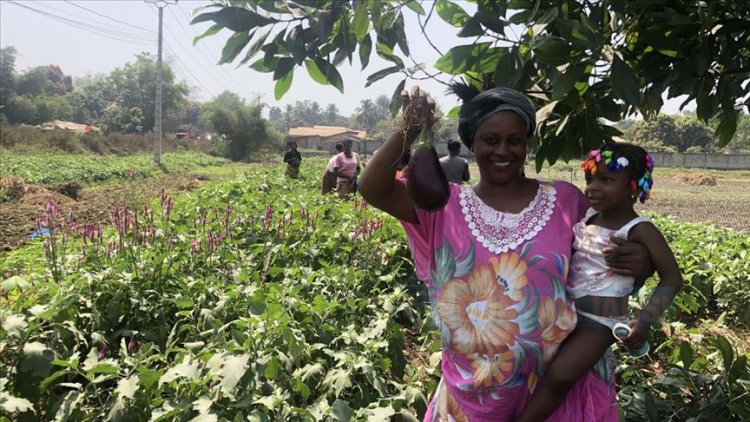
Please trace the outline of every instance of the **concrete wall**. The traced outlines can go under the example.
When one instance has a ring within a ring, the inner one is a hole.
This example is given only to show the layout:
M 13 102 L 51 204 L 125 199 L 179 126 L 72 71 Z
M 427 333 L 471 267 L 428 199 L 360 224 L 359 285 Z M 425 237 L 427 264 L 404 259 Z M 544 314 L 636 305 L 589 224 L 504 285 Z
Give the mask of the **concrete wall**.
M 655 162 L 656 167 L 698 168 L 731 170 L 746 170 L 750 169 L 750 154 L 713 154 L 691 153 L 662 153 L 656 152 L 651 154 Z

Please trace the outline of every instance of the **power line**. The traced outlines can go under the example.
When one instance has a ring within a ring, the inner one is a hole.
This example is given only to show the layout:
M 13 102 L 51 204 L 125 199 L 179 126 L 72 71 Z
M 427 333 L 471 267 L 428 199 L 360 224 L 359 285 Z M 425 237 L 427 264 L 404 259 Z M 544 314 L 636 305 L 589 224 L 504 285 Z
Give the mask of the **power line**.
M 184 63 L 180 58 L 180 56 L 175 50 L 169 43 L 165 38 L 163 41 L 168 50 L 173 54 L 175 61 L 181 65 L 180 67 L 184 70 L 183 77 L 186 73 L 192 76 L 194 82 L 201 86 L 209 95 L 211 91 L 202 83 L 201 79 L 196 76 L 192 71 L 189 66 Z M 152 11 L 154 11 L 154 6 L 149 3 Z
M 124 25 L 137 29 L 145 31 L 152 35 L 156 34 L 156 31 L 151 30 L 146 28 L 135 25 L 119 20 L 103 14 L 87 8 L 68 0 L 64 0 L 65 2 L 94 14 L 105 18 Z
M 59 14 L 55 15 L 49 12 L 42 10 L 41 12 L 45 13 L 63 20 L 98 32 L 128 39 L 132 38 L 133 39 L 146 42 L 152 41 L 152 37 L 141 34 L 133 34 L 130 30 L 112 28 L 108 26 L 100 26 L 88 21 L 81 21 L 68 17 L 58 15 L 61 14 L 72 14 L 72 13 L 58 9 L 50 5 L 50 3 L 35 3 L 35 6 L 42 6 L 52 10 Z
M 8 3 L 27 9 L 35 13 L 37 13 L 57 21 L 74 27 L 81 30 L 108 38 L 133 44 L 140 45 L 152 45 L 149 43 L 145 42 L 145 39 L 137 39 L 139 40 L 122 38 L 123 35 L 116 34 L 114 32 L 96 28 L 91 25 L 66 18 L 44 11 L 13 1 L 8 0 Z
M 218 83 L 220 85 L 224 85 L 224 82 L 220 81 L 215 77 L 213 73 L 209 71 L 205 68 L 200 60 L 195 60 L 195 56 L 194 58 L 188 49 L 187 52 L 184 56 L 190 59 L 190 61 L 196 63 L 208 76 L 212 78 L 214 82 Z M 165 25 L 165 27 L 169 33 L 175 40 L 179 39 L 170 28 L 169 26 Z M 182 45 L 178 43 L 177 45 Z

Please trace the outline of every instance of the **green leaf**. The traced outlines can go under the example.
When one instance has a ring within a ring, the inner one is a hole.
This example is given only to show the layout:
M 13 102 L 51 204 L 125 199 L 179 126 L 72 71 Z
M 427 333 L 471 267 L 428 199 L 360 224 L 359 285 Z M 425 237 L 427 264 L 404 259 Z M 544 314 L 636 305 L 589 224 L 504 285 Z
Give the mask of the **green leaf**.
M 693 351 L 688 341 L 683 341 L 680 345 L 679 353 L 681 362 L 683 363 L 683 368 L 688 371 L 692 365 L 693 361 Z
M 284 77 L 290 73 L 293 69 L 295 65 L 294 59 L 287 57 L 281 57 L 278 61 L 274 70 L 273 80 L 278 80 Z
M 320 71 L 325 77 L 327 83 L 334 86 L 342 93 L 344 92 L 343 81 L 337 69 L 325 60 L 320 58 L 315 59 L 315 63 Z
M 183 309 L 190 308 L 194 306 L 194 301 L 190 298 L 185 297 L 182 297 L 175 299 L 175 304 L 178 308 Z
M 271 29 L 270 29 L 262 35 L 255 41 L 251 45 L 242 61 L 238 65 L 243 65 L 251 59 L 260 51 L 271 32 Z
M 549 38 L 537 45 L 534 49 L 535 54 L 537 55 L 540 62 L 544 64 L 556 66 L 568 63 L 571 58 L 571 52 L 572 50 L 569 44 L 565 41 L 556 39 Z
M 719 137 L 718 147 L 722 148 L 728 144 L 732 139 L 736 131 L 739 112 L 736 110 L 730 110 L 728 113 L 724 108 L 722 113 L 719 118 L 719 124 L 716 130 L 716 133 Z
M 9 315 L 2 323 L 2 329 L 7 332 L 9 336 L 21 338 L 22 337 L 27 326 L 28 326 L 23 315 L 18 314 L 16 315 Z
M 3 391 L 0 391 L 0 409 L 10 414 L 17 412 L 26 413 L 24 412 L 30 411 L 35 414 L 35 411 L 32 403 L 29 401 L 23 398 L 14 397 Z
M 16 289 L 22 289 L 31 285 L 23 278 L 21 276 L 15 275 L 3 281 L 1 286 L 0 284 L 0 289 L 4 291 L 9 292 Z
M 553 88 L 551 98 L 553 100 L 559 100 L 566 96 L 571 89 L 573 89 L 576 83 L 582 80 L 588 80 L 588 77 L 585 72 L 586 70 L 586 64 L 581 64 L 583 65 L 569 66 L 564 73 L 559 73 L 552 81 Z
M 359 56 L 361 64 L 361 68 L 365 69 L 369 63 L 369 60 L 372 49 L 372 41 L 371 37 L 368 33 L 364 38 L 363 41 L 359 43 Z
M 193 39 L 193 46 L 194 46 L 202 39 L 209 36 L 212 36 L 219 32 L 222 28 L 221 26 L 217 25 L 212 25 L 211 27 L 206 30 L 203 34 L 195 36 Z
M 118 381 L 117 390 L 118 396 L 133 399 L 136 391 L 138 390 L 139 378 L 137 374 Z
M 453 47 L 447 52 L 435 63 L 434 67 L 439 70 L 452 75 L 457 75 L 471 69 L 474 64 L 482 58 L 490 47 L 491 43 L 487 42 L 468 45 L 464 45 Z
M 396 64 L 400 68 L 404 68 L 404 64 L 402 60 L 397 56 L 393 53 L 392 49 L 385 44 L 377 41 L 376 48 L 376 53 L 381 57 Z
M 389 106 L 389 109 L 392 117 L 397 115 L 401 108 L 403 103 L 403 100 L 400 93 L 404 90 L 406 79 L 405 79 L 399 83 L 393 93 L 391 99 Z
M 158 382 L 159 388 L 164 384 L 180 378 L 186 378 L 192 380 L 197 380 L 199 376 L 200 372 L 196 364 L 192 363 L 189 357 L 185 356 L 182 363 L 176 365 L 165 372 L 160 378 Z
M 484 30 L 480 22 L 481 22 L 479 18 L 475 16 L 468 19 L 466 23 L 458 34 L 459 37 L 475 37 L 480 36 L 484 34 Z
M 332 404 L 332 412 L 333 420 L 337 421 L 346 422 L 350 422 L 354 414 L 354 409 L 351 408 L 348 402 L 338 399 Z
M 326 85 L 329 83 L 323 73 L 312 59 L 307 59 L 309 60 L 305 60 L 305 66 L 307 70 L 310 77 L 315 81 L 321 84 Z
M 277 101 L 281 99 L 284 95 L 290 89 L 293 79 L 294 72 L 290 70 L 287 74 L 276 82 L 274 89 L 274 94 Z
M 66 422 L 76 408 L 78 403 L 84 398 L 78 391 L 70 391 L 63 399 L 55 415 L 54 421 L 58 422 Z
M 717 334 L 716 341 L 716 347 L 720 352 L 722 356 L 723 360 L 724 368 L 731 368 L 732 364 L 734 360 L 734 352 L 732 347 L 725 337 Z
M 219 373 L 221 378 L 221 387 L 223 392 L 233 397 L 238 383 L 245 373 L 248 367 L 249 355 L 244 354 L 239 356 L 233 355 L 225 356 L 222 362 L 221 369 Z
M 460 106 L 455 106 L 446 114 L 446 118 L 453 119 L 457 119 L 459 118 Z
M 373 83 L 389 75 L 400 71 L 400 68 L 397 66 L 393 66 L 376 72 L 372 74 L 367 77 L 367 81 L 365 87 L 369 87 Z
M 232 35 L 227 41 L 222 51 L 222 55 L 219 64 L 228 63 L 232 62 L 236 57 L 249 42 L 251 39 L 254 32 L 238 32 Z
M 303 29 L 302 25 L 298 25 L 290 31 L 284 41 L 285 45 L 292 55 L 296 64 L 301 65 L 307 56 L 307 51 L 306 51 L 303 33 Z
M 630 105 L 635 106 L 639 106 L 641 103 L 641 99 L 639 89 L 640 87 L 635 75 L 629 66 L 617 56 L 613 57 L 611 72 L 611 82 L 612 88 L 616 95 Z
M 417 0 L 409 0 L 405 5 L 410 9 L 422 16 L 423 16 L 427 13 L 425 11 Z
M 278 21 L 274 18 L 263 16 L 244 8 L 236 7 L 225 7 L 216 12 L 211 12 L 198 15 L 190 23 L 194 24 L 207 21 L 214 21 L 219 26 L 223 28 L 227 28 L 235 32 L 244 32 L 249 31 L 259 26 L 263 26 Z
M 470 17 L 459 5 L 447 0 L 437 0 L 436 5 L 436 10 L 439 16 L 446 22 L 455 27 L 463 27 Z
M 498 61 L 494 74 L 495 87 L 506 87 L 514 89 L 518 89 L 518 86 L 523 76 L 523 61 L 517 48 L 513 47 L 507 51 L 507 53 L 502 55 Z
M 277 57 L 273 57 L 268 60 L 266 58 L 262 58 L 253 63 L 253 64 L 249 67 L 259 72 L 266 73 L 270 73 L 274 72 L 277 62 L 278 64 L 279 58 Z
M 366 2 L 361 2 L 356 6 L 355 11 L 354 18 L 352 24 L 358 41 L 361 42 L 363 41 L 369 30 L 369 23 L 367 6 Z

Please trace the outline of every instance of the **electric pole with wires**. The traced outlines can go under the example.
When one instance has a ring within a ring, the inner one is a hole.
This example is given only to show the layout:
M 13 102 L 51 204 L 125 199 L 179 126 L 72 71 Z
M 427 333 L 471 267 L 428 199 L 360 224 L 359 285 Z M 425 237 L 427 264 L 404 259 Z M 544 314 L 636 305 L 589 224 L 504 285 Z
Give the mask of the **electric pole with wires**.
M 157 78 L 156 89 L 155 112 L 154 137 L 154 161 L 156 165 L 161 165 L 161 159 L 162 125 L 162 43 L 163 37 L 162 32 L 163 12 L 163 8 L 172 4 L 177 4 L 178 0 L 145 0 L 145 2 L 154 4 L 158 9 L 158 42 L 157 65 Z

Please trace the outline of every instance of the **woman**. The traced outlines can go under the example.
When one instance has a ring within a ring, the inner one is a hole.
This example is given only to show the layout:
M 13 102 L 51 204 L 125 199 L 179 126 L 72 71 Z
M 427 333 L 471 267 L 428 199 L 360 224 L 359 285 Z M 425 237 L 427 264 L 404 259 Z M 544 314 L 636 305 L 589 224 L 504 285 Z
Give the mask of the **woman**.
M 337 157 L 343 150 L 342 144 L 338 143 L 335 146 L 336 153 L 329 159 L 326 169 L 323 175 L 321 186 L 321 193 L 325 195 L 332 192 L 336 187 L 336 176 L 334 172 L 335 161 Z
M 334 173 L 337 178 L 337 190 L 340 198 L 346 197 L 350 192 L 354 192 L 356 188 L 356 179 L 360 171 L 359 156 L 352 151 L 352 140 L 347 139 L 342 142 L 343 152 L 337 155 L 334 162 Z
M 583 193 L 567 182 L 543 182 L 523 176 L 528 138 L 535 129 L 535 109 L 527 97 L 513 90 L 496 88 L 477 95 L 469 89 L 457 90 L 463 94 L 464 103 L 460 110 L 459 133 L 464 144 L 474 152 L 481 178 L 475 186 L 451 184 L 448 204 L 438 212 L 425 212 L 415 207 L 403 181 L 394 179 L 396 165 L 424 126 L 434 119 L 427 100 L 416 90 L 411 98 L 404 92 L 404 125 L 380 149 L 363 175 L 360 190 L 367 202 L 398 218 L 405 228 L 418 277 L 427 283 L 435 322 L 442 332 L 442 379 L 428 409 L 425 420 L 487 421 L 513 421 L 521 414 L 538 380 L 563 340 L 576 326 L 576 311 L 564 292 L 573 237 L 571 226 L 584 215 L 587 205 Z M 610 351 L 568 394 L 551 420 L 580 421 L 616 421 L 618 414 L 614 385 L 614 358 Z M 649 268 L 639 268 L 638 260 L 648 265 L 648 258 L 640 248 L 629 244 L 619 249 L 608 264 L 619 273 L 642 276 L 649 273 Z
M 296 142 L 292 141 L 288 143 L 290 151 L 286 152 L 284 157 L 284 161 L 287 165 L 287 175 L 291 178 L 297 178 L 299 175 L 299 170 L 301 163 L 302 159 L 301 155 L 297 150 L 297 146 Z

